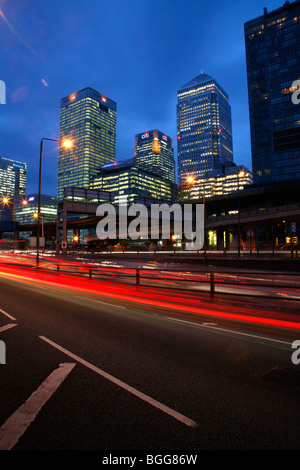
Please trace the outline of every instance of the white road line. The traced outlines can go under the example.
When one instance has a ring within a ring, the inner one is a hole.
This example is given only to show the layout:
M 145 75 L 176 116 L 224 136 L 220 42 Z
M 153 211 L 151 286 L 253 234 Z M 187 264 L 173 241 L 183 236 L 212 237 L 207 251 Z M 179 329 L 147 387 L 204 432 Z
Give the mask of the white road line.
M 4 310 L 0 309 L 0 312 L 9 318 L 14 321 L 16 321 L 16 318 L 15 318 L 6 312 Z
M 102 304 L 106 305 L 111 306 L 122 309 L 126 309 L 125 308 L 124 306 L 120 306 L 118 305 L 105 302 L 92 299 L 88 298 L 75 295 L 73 296 L 81 299 L 86 300 L 93 302 Z
M 44 336 L 40 336 L 40 338 L 52 346 L 59 350 L 73 359 L 84 365 L 98 374 L 122 388 L 155 407 L 167 414 L 171 416 L 177 420 L 190 427 L 196 427 L 197 423 L 183 415 L 168 407 L 134 388 L 118 379 L 95 366 L 76 355 L 67 350 Z
M 16 326 L 18 325 L 16 324 L 9 324 L 5 325 L 1 327 L 0 328 L 0 333 Z
M 186 325 L 190 325 L 197 326 L 197 327 L 215 330 L 227 333 L 232 333 L 236 335 L 240 335 L 252 338 L 269 341 L 272 342 L 283 344 L 290 346 L 291 342 L 284 341 L 271 338 L 263 336 L 255 335 L 254 335 L 247 333 L 227 329 L 209 325 L 204 323 L 199 323 L 191 322 L 174 318 L 170 317 L 166 317 L 170 320 L 186 324 Z
M 59 365 L 59 368 L 53 371 L 41 385 L 28 399 L 20 408 L 13 413 L 2 426 L 0 429 L 0 450 L 11 450 L 29 426 L 34 420 L 40 410 L 75 366 L 75 364 L 64 363 Z

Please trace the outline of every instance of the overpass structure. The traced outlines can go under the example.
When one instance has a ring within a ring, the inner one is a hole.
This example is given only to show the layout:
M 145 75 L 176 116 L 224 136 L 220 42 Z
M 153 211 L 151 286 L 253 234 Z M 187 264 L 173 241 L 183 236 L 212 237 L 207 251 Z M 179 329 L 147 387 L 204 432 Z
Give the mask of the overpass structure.
M 300 207 L 299 182 L 290 182 L 285 184 L 257 187 L 252 185 L 242 191 L 225 196 L 206 198 L 205 203 L 205 222 L 206 246 L 222 250 L 236 250 L 240 239 L 241 249 L 248 250 L 269 249 L 281 247 L 292 241 L 299 246 L 300 228 Z M 58 204 L 58 212 L 57 223 L 45 224 L 45 236 L 56 240 L 56 249 L 67 248 L 66 244 L 70 230 L 74 235 L 89 231 L 89 241 L 100 244 L 96 234 L 96 226 L 100 219 L 96 214 L 97 206 L 104 203 L 114 203 L 113 193 L 102 191 L 77 188 L 66 188 L 64 200 Z M 163 202 L 145 198 L 136 198 L 135 203 L 145 204 L 148 208 L 152 203 L 159 204 Z M 36 225 L 28 226 L 17 225 L 16 230 L 21 231 L 30 231 L 35 235 Z M 201 204 L 205 201 L 201 200 L 182 201 L 180 204 Z M 0 226 L 0 234 L 8 228 Z

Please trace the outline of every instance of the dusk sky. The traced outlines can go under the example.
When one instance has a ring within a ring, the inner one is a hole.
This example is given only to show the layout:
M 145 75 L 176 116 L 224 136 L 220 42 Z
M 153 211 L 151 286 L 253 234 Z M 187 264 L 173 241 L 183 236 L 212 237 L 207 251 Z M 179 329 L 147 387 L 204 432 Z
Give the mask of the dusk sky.
M 219 1 L 179 0 L 0 0 L 1 79 L 6 83 L 6 105 L 0 105 L 0 156 L 28 163 L 27 194 L 38 192 L 39 147 L 41 138 L 59 138 L 60 99 L 85 87 L 91 87 L 117 102 L 117 161 L 133 157 L 134 134 L 157 128 L 173 138 L 174 152 L 177 162 L 176 127 L 176 114 L 177 92 L 181 86 L 202 72 L 214 77 L 229 95 L 232 113 L 234 162 L 252 169 L 244 35 L 244 23 L 263 14 L 264 6 L 270 11 L 283 5 L 285 1 L 275 0 Z M 44 149 L 42 194 L 56 195 L 57 181 L 57 144 L 46 142 Z

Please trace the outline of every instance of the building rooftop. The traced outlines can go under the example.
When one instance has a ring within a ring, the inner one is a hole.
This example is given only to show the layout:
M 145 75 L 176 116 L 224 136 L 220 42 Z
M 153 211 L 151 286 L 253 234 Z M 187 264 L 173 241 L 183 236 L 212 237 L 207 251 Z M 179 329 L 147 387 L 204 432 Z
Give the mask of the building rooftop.
M 210 81 L 215 79 L 212 77 L 204 73 L 201 73 L 201 74 L 197 76 L 185 84 L 186 85 L 181 86 L 181 89 L 186 88 Z
M 186 85 L 181 86 L 179 91 L 181 91 L 204 84 L 210 82 L 214 82 L 214 83 L 219 90 L 220 91 L 224 94 L 224 95 L 228 100 L 228 95 L 225 91 L 213 77 L 209 75 L 202 72 L 202 73 L 191 80 L 185 84 Z

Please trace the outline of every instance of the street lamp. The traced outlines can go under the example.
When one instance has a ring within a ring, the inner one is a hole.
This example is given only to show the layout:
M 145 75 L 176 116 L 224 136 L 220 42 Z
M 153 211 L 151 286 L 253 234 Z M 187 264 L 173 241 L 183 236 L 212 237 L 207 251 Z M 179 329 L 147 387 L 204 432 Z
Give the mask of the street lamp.
M 41 200 L 41 183 L 42 169 L 43 147 L 43 140 L 58 142 L 65 148 L 68 149 L 72 148 L 73 144 L 73 141 L 69 139 L 65 139 L 61 140 L 60 139 L 42 138 L 40 144 L 40 152 L 39 173 L 39 179 L 38 198 L 38 202 L 37 223 L 37 249 L 36 264 L 38 267 L 39 263 L 39 248 L 40 226 L 40 220 Z
M 13 230 L 14 234 L 13 239 L 14 241 L 16 237 L 15 237 L 16 219 L 16 202 L 14 198 L 12 200 L 8 197 L 7 196 L 3 196 L 1 202 L 5 205 L 10 206 L 10 204 L 13 204 L 14 209 L 13 212 Z M 24 200 L 22 200 L 21 204 L 25 206 L 26 204 L 27 206 L 28 202 L 25 198 Z M 13 241 L 13 250 L 15 249 L 15 245 Z
M 10 204 L 13 204 L 13 241 L 13 253 L 15 249 L 15 236 L 16 214 L 16 202 L 13 198 L 12 202 L 7 196 L 3 196 L 2 199 L 2 203 L 5 205 L 10 206 Z
M 44 215 L 43 217 L 40 213 L 40 217 L 42 220 L 42 239 L 44 236 Z M 33 215 L 34 218 L 38 220 L 38 214 L 36 211 Z
M 240 258 L 240 200 L 239 183 L 239 178 L 245 176 L 245 171 L 241 171 L 237 173 L 237 181 L 238 199 L 238 255 Z

